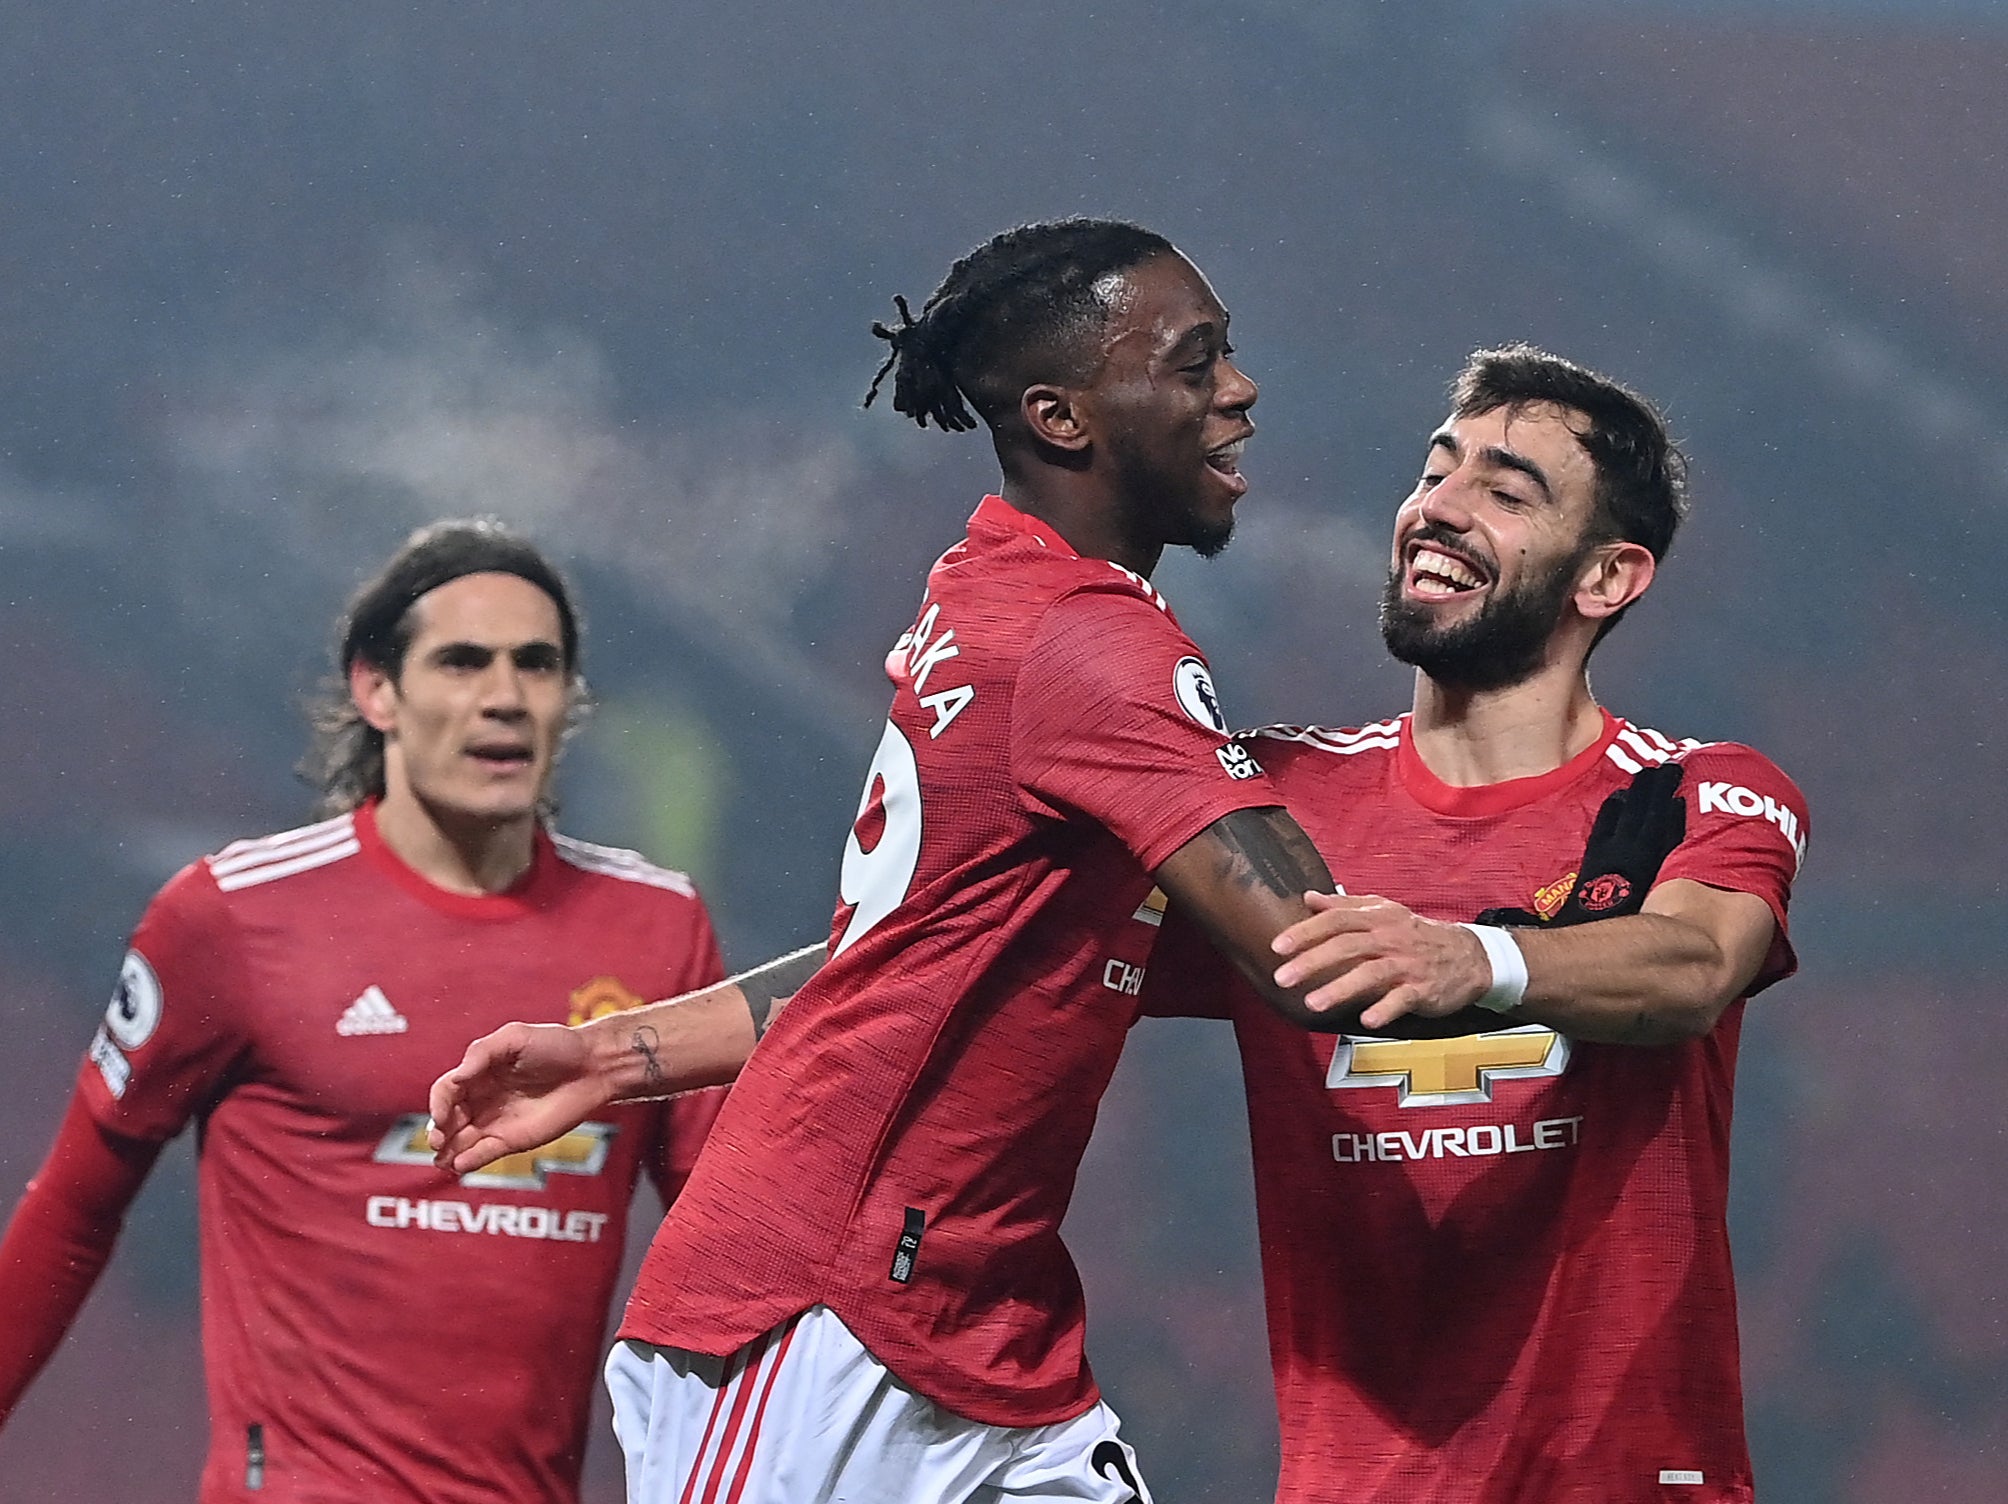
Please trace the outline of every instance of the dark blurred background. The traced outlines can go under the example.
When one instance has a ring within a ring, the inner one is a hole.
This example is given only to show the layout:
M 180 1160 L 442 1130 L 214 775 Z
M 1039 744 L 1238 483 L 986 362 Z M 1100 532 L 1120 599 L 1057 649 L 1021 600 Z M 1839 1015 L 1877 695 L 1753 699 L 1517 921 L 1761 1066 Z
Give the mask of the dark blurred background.
M 177 866 L 229 839 L 302 822 L 301 713 L 343 596 L 420 520 L 499 512 L 549 543 L 584 586 L 599 712 L 565 767 L 566 826 L 695 873 L 738 965 L 825 933 L 841 841 L 886 701 L 878 664 L 993 471 L 986 445 L 857 408 L 880 353 L 867 322 L 928 293 L 954 256 L 1012 222 L 1081 211 L 1134 217 L 1170 234 L 1213 276 L 1262 399 L 1241 537 L 1218 562 L 1170 559 L 1159 582 L 1212 658 L 1233 718 L 1357 724 L 1407 707 L 1371 623 L 1389 523 L 1467 350 L 1523 336 L 1627 379 L 1665 404 L 1695 458 L 1696 514 L 1657 590 L 1596 660 L 1601 698 L 1667 733 L 1753 742 L 1805 786 L 1815 830 L 1794 913 L 1803 972 L 1750 1009 L 1739 1097 L 1735 1220 L 1753 1448 L 1768 1504 L 2008 1499 L 2008 1201 L 2001 1195 L 2008 947 L 1998 872 L 2008 841 L 2008 640 L 1986 547 L 2008 505 L 2008 18 L 1999 4 L 1437 0 L 1083 0 L 1003 6 L 498 0 L 452 7 L 20 0 L 0 58 L 0 1148 L 0 1207 L 39 1162 L 144 901 Z M 1088 1275 L 1096 1365 L 1164 1500 L 1262 1500 L 1275 1457 L 1237 1074 L 1223 1028 L 1143 1025 L 1104 1113 L 1070 1233 Z M 0 1501 L 188 1499 L 202 1442 L 191 1176 L 186 1143 L 157 1172 L 84 1319 L 0 1442 Z M 596 1438 L 594 1500 L 619 1497 L 612 1443 Z

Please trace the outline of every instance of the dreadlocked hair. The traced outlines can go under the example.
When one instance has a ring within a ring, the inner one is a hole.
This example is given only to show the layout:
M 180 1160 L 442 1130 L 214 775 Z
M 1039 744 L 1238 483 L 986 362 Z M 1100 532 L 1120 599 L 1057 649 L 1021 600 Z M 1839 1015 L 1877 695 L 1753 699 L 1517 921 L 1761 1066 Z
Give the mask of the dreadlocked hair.
M 991 427 L 1015 407 L 1024 388 L 1040 379 L 1080 380 L 1087 375 L 1084 336 L 1099 331 L 1108 311 L 1102 281 L 1174 248 L 1165 238 L 1129 222 L 1078 217 L 1023 225 L 1003 233 L 959 259 L 914 319 L 903 296 L 894 298 L 901 324 L 872 323 L 872 332 L 892 347 L 863 401 L 869 408 L 888 373 L 893 375 L 893 408 L 925 428 L 931 419 L 941 430 L 959 432 L 977 427 L 971 408 Z

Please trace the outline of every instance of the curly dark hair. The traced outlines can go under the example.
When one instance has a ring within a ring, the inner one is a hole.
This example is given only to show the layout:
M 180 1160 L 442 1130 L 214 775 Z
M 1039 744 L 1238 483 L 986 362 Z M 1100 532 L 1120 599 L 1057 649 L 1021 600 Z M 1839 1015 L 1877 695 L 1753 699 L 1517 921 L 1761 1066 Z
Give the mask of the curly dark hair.
M 317 816 L 342 813 L 385 793 L 384 735 L 362 718 L 350 695 L 349 672 L 359 660 L 397 679 L 416 629 L 413 608 L 425 594 L 455 579 L 478 573 L 507 573 L 526 580 L 549 596 L 559 614 L 572 726 L 585 709 L 585 688 L 580 665 L 580 624 L 565 580 L 542 552 L 494 517 L 437 521 L 414 532 L 378 573 L 358 589 L 337 625 L 333 673 L 310 709 L 313 740 L 297 771 L 318 793 Z
M 1467 418 L 1547 402 L 1580 412 L 1589 424 L 1575 431 L 1596 475 L 1595 513 L 1589 542 L 1630 541 L 1646 546 L 1656 562 L 1664 559 L 1689 508 L 1686 457 L 1670 436 L 1665 417 L 1649 402 L 1617 381 L 1525 342 L 1475 351 L 1451 384 L 1454 417 Z M 1631 609 L 1628 605 L 1601 624 L 1597 642 Z

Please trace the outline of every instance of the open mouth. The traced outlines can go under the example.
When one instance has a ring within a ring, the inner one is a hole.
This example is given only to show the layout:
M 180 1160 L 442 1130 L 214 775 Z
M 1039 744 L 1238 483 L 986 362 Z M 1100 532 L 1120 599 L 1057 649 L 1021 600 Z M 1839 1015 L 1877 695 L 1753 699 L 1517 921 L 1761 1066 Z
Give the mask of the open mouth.
M 498 771 L 508 771 L 529 765 L 533 759 L 532 752 L 528 747 L 513 745 L 479 745 L 468 748 L 468 755 L 477 761 Z
M 1248 437 L 1244 434 L 1239 438 L 1208 451 L 1205 457 L 1207 466 L 1226 481 L 1237 496 L 1246 492 L 1248 482 L 1239 469 L 1240 459 Z
M 1412 596 L 1429 599 L 1446 599 L 1482 590 L 1488 582 L 1485 574 L 1475 562 L 1458 557 L 1433 544 L 1421 543 L 1410 547 L 1406 573 L 1406 588 Z

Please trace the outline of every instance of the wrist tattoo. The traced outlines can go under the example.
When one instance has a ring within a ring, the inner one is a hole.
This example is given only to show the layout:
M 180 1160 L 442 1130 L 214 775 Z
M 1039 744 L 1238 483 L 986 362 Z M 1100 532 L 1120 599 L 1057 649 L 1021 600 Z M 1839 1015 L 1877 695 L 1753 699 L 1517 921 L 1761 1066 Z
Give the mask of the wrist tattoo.
M 642 1058 L 642 1068 L 645 1082 L 650 1089 L 660 1088 L 665 1077 L 659 1057 L 660 1039 L 657 1031 L 652 1025 L 640 1025 L 634 1032 L 631 1042 L 632 1047 Z

